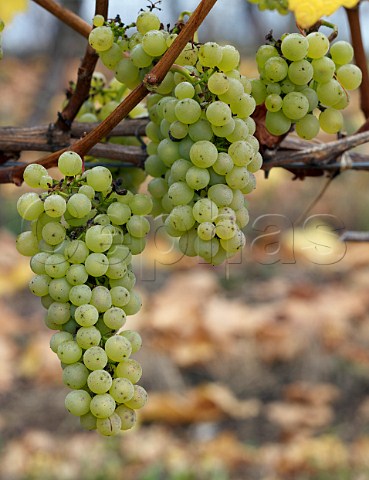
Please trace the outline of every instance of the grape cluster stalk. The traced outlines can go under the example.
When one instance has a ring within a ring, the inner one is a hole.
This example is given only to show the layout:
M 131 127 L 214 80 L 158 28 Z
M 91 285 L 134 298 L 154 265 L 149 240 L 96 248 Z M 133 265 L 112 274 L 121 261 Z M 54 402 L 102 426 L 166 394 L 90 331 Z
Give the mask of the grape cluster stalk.
M 150 196 L 143 194 L 135 194 L 113 183 L 110 170 L 102 166 L 95 167 L 82 173 L 82 158 L 74 152 L 68 150 L 59 157 L 58 168 L 65 177 L 62 181 L 54 180 L 43 166 L 33 163 L 25 169 L 24 180 L 29 187 L 46 189 L 40 194 L 32 191 L 23 194 L 16 204 L 20 215 L 30 226 L 17 237 L 17 248 L 20 253 L 30 257 L 30 266 L 35 275 L 29 285 L 31 292 L 40 298 L 46 310 L 45 325 L 56 332 L 51 338 L 50 347 L 57 354 L 63 369 L 62 380 L 71 390 L 65 398 L 66 409 L 72 414 L 79 417 L 82 426 L 89 430 L 95 429 L 103 435 L 110 436 L 133 427 L 136 422 L 136 410 L 144 406 L 148 397 L 145 389 L 137 384 L 142 374 L 141 365 L 130 356 L 140 349 L 142 341 L 138 332 L 124 329 L 127 316 L 136 314 L 141 308 L 141 297 L 133 290 L 136 279 L 132 269 L 132 256 L 143 251 L 150 224 L 145 216 L 151 212 L 152 204 Z

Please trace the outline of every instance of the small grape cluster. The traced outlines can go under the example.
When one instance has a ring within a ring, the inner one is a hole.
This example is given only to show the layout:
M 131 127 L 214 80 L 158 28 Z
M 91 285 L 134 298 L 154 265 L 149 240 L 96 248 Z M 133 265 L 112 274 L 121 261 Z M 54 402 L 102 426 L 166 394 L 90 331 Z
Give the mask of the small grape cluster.
M 170 236 L 179 237 L 179 247 L 184 254 L 191 256 L 197 255 L 214 264 L 219 264 L 239 251 L 245 244 L 245 237 L 241 229 L 247 225 L 249 218 L 244 196 L 255 188 L 255 172 L 260 169 L 262 162 L 257 139 L 253 135 L 256 125 L 250 116 L 255 108 L 255 102 L 251 94 L 251 82 L 238 71 L 240 56 L 238 51 L 231 45 L 221 46 L 211 41 L 202 45 L 188 43 L 163 81 L 148 98 L 147 104 L 150 121 L 145 131 L 150 141 L 147 147 L 148 156 L 145 166 L 146 172 L 153 177 L 147 187 L 153 198 L 153 216 L 164 215 L 166 231 Z M 120 28 L 118 36 L 115 24 L 102 25 L 103 19 L 95 16 L 93 29 L 89 39 L 91 46 L 97 50 L 104 65 L 115 70 L 115 78 L 132 88 L 138 84 L 165 52 L 177 36 L 175 30 L 169 32 L 162 29 L 160 21 L 153 11 L 139 13 L 135 23 L 137 31 L 128 38 L 124 29 Z
M 126 316 L 136 314 L 141 307 L 141 299 L 133 289 L 136 279 L 132 269 L 132 255 L 140 253 L 145 245 L 145 238 L 151 226 L 145 216 L 152 210 L 152 201 L 148 195 L 132 193 L 126 190 L 121 190 L 113 183 L 110 171 L 102 166 L 95 167 L 82 173 L 82 159 L 76 152 L 68 151 L 60 155 L 58 164 L 60 172 L 66 177 L 61 181 L 53 180 L 42 165 L 32 164 L 25 169 L 24 181 L 33 188 L 48 188 L 44 193 L 29 192 L 22 194 L 17 203 L 17 209 L 23 219 L 30 222 L 30 229 L 21 233 L 17 239 L 17 249 L 22 254 L 30 257 L 30 267 L 35 274 L 29 285 L 31 292 L 41 298 L 41 302 L 47 311 L 44 322 L 49 329 L 58 330 L 51 338 L 50 346 L 60 359 L 63 370 L 63 382 L 73 390 L 66 395 L 65 406 L 69 412 L 80 417 L 81 425 L 89 430 L 96 429 L 103 435 L 109 436 L 132 427 L 136 421 L 136 410 L 145 405 L 147 394 L 143 387 L 137 385 L 142 373 L 140 364 L 129 356 L 141 347 L 141 337 L 136 331 L 122 329 L 126 322 Z
M 315 137 L 321 128 L 324 132 L 332 134 L 339 132 L 343 126 L 343 117 L 340 110 L 345 109 L 349 102 L 349 94 L 346 90 L 353 90 L 358 88 L 361 82 L 362 76 L 361 70 L 355 65 L 349 63 L 353 57 L 353 48 L 347 41 L 337 41 L 330 46 L 329 39 L 320 32 L 312 32 L 306 36 L 296 33 L 286 34 L 280 42 L 262 46 L 257 50 L 256 59 L 261 78 L 252 81 L 252 93 L 258 105 L 264 103 L 267 110 L 265 124 L 270 133 L 274 135 L 282 135 L 288 132 L 294 123 L 296 132 L 300 137 L 309 140 Z
M 271 11 L 275 10 L 280 14 L 285 15 L 289 12 L 288 7 L 288 0 L 247 0 L 250 2 L 248 3 L 256 4 L 258 7 L 260 11 L 271 10 Z

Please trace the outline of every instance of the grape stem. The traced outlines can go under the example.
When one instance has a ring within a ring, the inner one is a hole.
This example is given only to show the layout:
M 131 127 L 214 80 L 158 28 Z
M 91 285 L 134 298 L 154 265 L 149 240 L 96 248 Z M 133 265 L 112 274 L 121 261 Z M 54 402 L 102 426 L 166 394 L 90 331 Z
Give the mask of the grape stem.
M 362 72 L 362 82 L 360 86 L 360 105 L 366 119 L 365 123 L 360 128 L 358 131 L 361 132 L 369 130 L 369 74 L 363 42 L 362 35 L 359 12 L 360 2 L 357 6 L 351 9 L 345 9 L 350 28 L 352 44 L 354 49 L 355 62 Z
M 80 34 L 87 39 L 92 28 L 91 25 L 86 22 L 73 12 L 61 6 L 53 0 L 33 0 L 33 2 L 37 4 L 52 14 L 64 23 Z
M 77 81 L 75 89 L 68 101 L 62 112 L 58 114 L 58 119 L 55 124 L 56 128 L 65 131 L 70 130 L 73 121 L 85 100 L 88 98 L 90 89 L 92 76 L 99 58 L 94 49 L 87 43 L 85 54 L 79 67 Z M 106 19 L 108 14 L 109 0 L 96 0 L 95 15 L 101 15 Z
M 161 83 L 169 69 L 188 42 L 192 39 L 194 34 L 215 4 L 217 0 L 201 0 L 198 6 L 191 16 L 189 20 L 169 48 L 150 73 L 147 74 L 144 81 L 134 89 L 98 127 L 75 143 L 72 149 L 83 157 L 102 139 L 108 135 L 111 130 L 123 120 L 138 103 L 144 99 L 148 92 L 145 84 L 156 86 Z M 26 166 L 22 165 L 17 167 L 5 168 L 0 172 L 0 183 L 14 183 L 17 185 L 21 185 L 23 181 L 23 172 Z M 41 164 L 46 168 L 50 168 L 56 165 L 59 157 L 67 149 L 65 148 L 49 155 L 35 162 Z

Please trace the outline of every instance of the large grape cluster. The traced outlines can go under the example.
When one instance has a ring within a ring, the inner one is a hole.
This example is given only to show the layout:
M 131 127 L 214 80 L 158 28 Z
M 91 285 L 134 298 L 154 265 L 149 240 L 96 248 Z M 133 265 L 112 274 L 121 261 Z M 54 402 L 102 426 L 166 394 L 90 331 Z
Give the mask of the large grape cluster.
M 294 123 L 297 134 L 304 139 L 313 139 L 319 132 L 320 128 L 327 133 L 333 134 L 339 132 L 343 126 L 343 118 L 341 110 L 347 107 L 349 100 L 348 90 L 353 90 L 359 87 L 362 77 L 361 70 L 355 65 L 349 63 L 353 57 L 353 48 L 347 41 L 338 41 L 330 45 L 329 39 L 323 34 L 319 32 L 312 32 L 306 36 L 296 33 L 287 34 L 283 37 L 281 42 L 261 46 L 257 51 L 256 59 L 261 78 L 252 81 L 252 92 L 257 104 L 264 104 L 267 110 L 266 117 L 266 127 L 273 135 L 282 135 L 288 132 Z
M 283 15 L 285 15 L 289 12 L 288 7 L 288 0 L 247 0 L 250 2 L 248 3 L 256 4 L 258 7 L 260 11 L 271 10 L 271 11 L 275 10 L 279 13 Z
M 191 256 L 197 255 L 214 264 L 219 264 L 242 249 L 246 240 L 241 229 L 248 223 L 249 217 L 243 194 L 251 192 L 255 186 L 254 172 L 260 169 L 262 163 L 258 142 L 254 136 L 255 124 L 250 117 L 255 107 L 250 81 L 239 73 L 240 54 L 233 46 L 227 45 L 222 47 L 210 41 L 202 45 L 188 44 L 162 82 L 149 97 L 147 103 L 150 120 L 146 130 L 150 142 L 147 146 L 148 157 L 145 165 L 147 173 L 153 177 L 148 186 L 154 202 L 153 215 L 164 215 L 167 234 L 179 238 L 179 247 L 184 254 Z M 115 70 L 115 77 L 133 89 L 169 47 L 177 35 L 163 30 L 157 16 L 152 12 L 141 12 L 136 21 L 137 31 L 130 38 L 114 36 L 114 25 L 98 26 L 90 34 L 90 44 L 97 49 L 103 62 Z M 103 36 L 110 39 L 101 47 Z M 125 53 L 122 59 L 122 48 Z
M 82 174 L 82 161 L 78 154 L 68 151 L 60 156 L 58 166 L 65 178 L 60 182 L 51 178 L 43 166 L 36 164 L 29 165 L 24 171 L 24 180 L 30 187 L 47 189 L 44 193 L 29 192 L 22 194 L 17 203 L 17 209 L 22 218 L 30 223 L 30 229 L 21 233 L 17 239 L 17 249 L 22 254 L 31 257 L 30 266 L 35 275 L 29 285 L 31 292 L 40 298 L 46 310 L 45 323 L 50 329 L 58 331 L 51 337 L 50 346 L 60 359 L 63 370 L 63 382 L 72 390 L 66 395 L 65 406 L 69 412 L 80 417 L 81 426 L 91 430 L 96 429 L 103 435 L 114 435 L 133 426 L 136 420 L 135 410 L 142 407 L 146 402 L 147 394 L 143 387 L 137 385 L 142 373 L 140 364 L 129 356 L 141 347 L 141 336 L 132 330 L 122 330 L 126 322 L 126 316 L 136 314 L 141 306 L 140 296 L 133 290 L 136 280 L 131 266 L 132 255 L 140 253 L 145 245 L 145 237 L 151 228 L 145 216 L 152 210 L 152 202 L 149 196 L 119 189 L 112 181 L 111 172 L 103 166 L 95 167 Z

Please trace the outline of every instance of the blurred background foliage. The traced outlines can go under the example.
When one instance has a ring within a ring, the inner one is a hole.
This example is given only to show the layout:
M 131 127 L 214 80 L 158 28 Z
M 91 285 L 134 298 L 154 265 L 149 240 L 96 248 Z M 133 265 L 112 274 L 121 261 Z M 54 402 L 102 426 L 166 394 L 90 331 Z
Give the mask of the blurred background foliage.
M 145 370 L 142 383 L 150 392 L 150 401 L 141 414 L 139 427 L 118 438 L 108 439 L 80 431 L 77 420 L 65 412 L 60 365 L 48 345 L 51 333 L 44 327 L 42 306 L 28 291 L 27 284 L 31 276 L 27 259 L 20 258 L 14 247 L 14 235 L 23 229 L 15 208 L 16 199 L 28 187 L 0 186 L 0 235 L 0 478 L 6 480 L 63 480 L 79 478 L 86 480 L 369 480 L 369 246 L 339 243 L 338 237 L 344 229 L 369 229 L 367 172 L 344 172 L 334 180 L 323 197 L 310 212 L 306 210 L 326 181 L 323 177 L 294 181 L 291 173 L 275 168 L 267 180 L 259 173 L 257 190 L 250 197 L 251 222 L 246 230 L 247 247 L 231 265 L 215 268 L 181 256 L 172 243 L 160 233 L 159 223 L 155 221 L 148 248 L 136 261 L 138 287 L 144 298 L 143 310 L 129 320 L 130 328 L 139 330 L 145 342 L 138 359 Z M 5 56 L 0 63 L 0 125 L 29 125 L 53 121 L 62 103 L 69 80 L 74 80 L 85 41 L 31 2 L 27 11 L 16 16 L 4 32 Z M 272 27 L 276 36 L 286 31 L 296 31 L 292 17 L 259 11 L 244 0 L 219 1 L 200 31 L 200 39 L 235 43 L 242 53 L 242 73 L 250 77 L 257 75 L 253 54 Z M 196 0 L 177 1 L 163 0 L 161 5 L 164 21 L 172 23 L 180 11 L 195 8 Z M 110 16 L 120 13 L 128 23 L 146 2 L 125 1 L 123 14 L 120 2 L 111 0 Z M 354 131 L 363 120 L 355 97 L 346 116 L 346 131 Z M 90 20 L 94 1 L 63 0 L 63 4 Z M 331 18 L 339 24 L 340 38 L 347 38 L 347 25 L 341 11 Z M 24 155 L 27 162 L 38 157 L 38 153 Z M 363 25 L 369 14 L 364 4 Z M 333 140 L 331 136 L 320 136 L 319 141 Z

